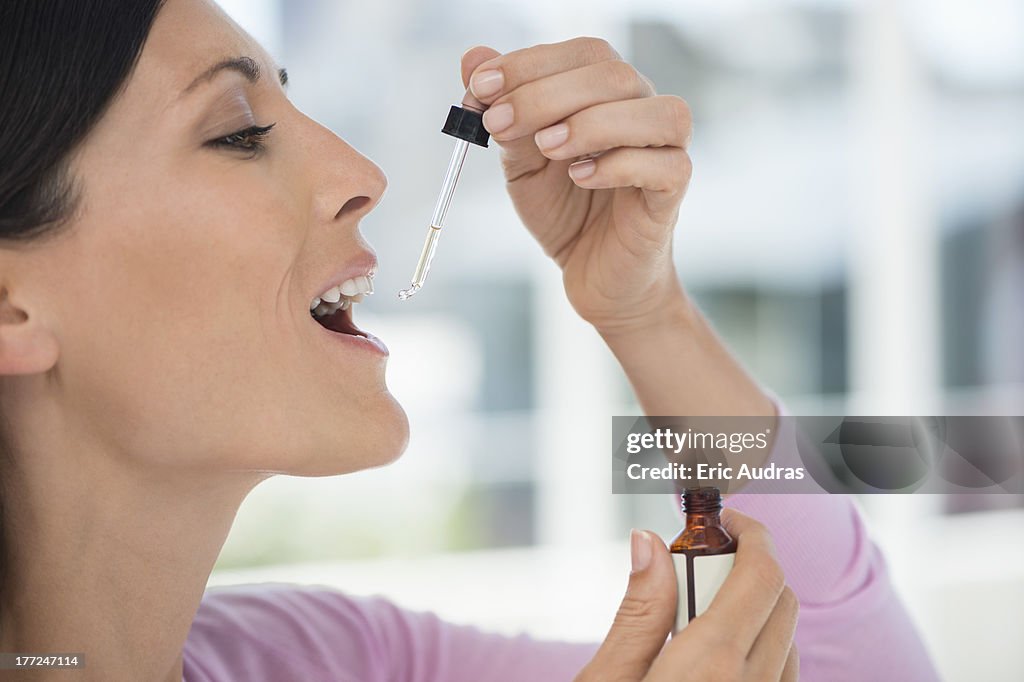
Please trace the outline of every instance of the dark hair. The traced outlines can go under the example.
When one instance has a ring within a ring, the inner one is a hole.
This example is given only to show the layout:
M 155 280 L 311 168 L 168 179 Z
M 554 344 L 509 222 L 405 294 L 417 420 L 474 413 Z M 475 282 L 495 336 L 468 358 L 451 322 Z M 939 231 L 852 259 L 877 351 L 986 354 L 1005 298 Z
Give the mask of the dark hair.
M 4 0 L 0 5 L 0 249 L 51 237 L 62 231 L 75 211 L 79 196 L 66 164 L 72 152 L 102 116 L 131 74 L 163 0 Z M 4 484 L 4 471 L 12 465 L 8 440 L 0 433 L 0 493 Z M 0 588 L 6 565 L 6 536 L 0 503 Z
M 64 165 L 71 152 L 97 122 L 128 79 L 163 0 L 5 0 L 0 5 L 0 197 L 0 240 L 25 242 L 56 233 L 74 211 L 78 197 Z

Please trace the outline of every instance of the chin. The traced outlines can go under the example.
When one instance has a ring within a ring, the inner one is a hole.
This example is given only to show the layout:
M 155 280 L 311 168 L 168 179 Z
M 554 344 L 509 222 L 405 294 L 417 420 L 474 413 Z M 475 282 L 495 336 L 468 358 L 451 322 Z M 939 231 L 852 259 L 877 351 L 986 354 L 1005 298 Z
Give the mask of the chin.
M 386 395 L 389 405 L 388 417 L 377 424 L 375 429 L 371 432 L 374 436 L 371 443 L 366 450 L 366 455 L 372 459 L 364 468 L 383 466 L 396 461 L 405 451 L 408 445 L 410 430 L 407 414 L 395 398 L 388 393 Z
M 319 434 L 318 443 L 311 444 L 314 450 L 304 466 L 300 470 L 289 472 L 301 476 L 329 476 L 343 474 L 386 465 L 398 459 L 406 450 L 409 439 L 409 422 L 404 409 L 390 394 L 384 392 L 382 404 L 375 405 L 372 413 L 334 423 L 335 427 Z

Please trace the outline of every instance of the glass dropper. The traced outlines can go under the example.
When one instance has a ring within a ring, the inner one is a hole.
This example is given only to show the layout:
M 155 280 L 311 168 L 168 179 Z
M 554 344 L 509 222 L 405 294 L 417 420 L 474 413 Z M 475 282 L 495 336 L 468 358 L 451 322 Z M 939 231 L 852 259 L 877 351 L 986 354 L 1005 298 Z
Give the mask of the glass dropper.
M 458 139 L 452 154 L 444 181 L 428 229 L 422 251 L 413 274 L 410 288 L 399 292 L 399 299 L 406 300 L 417 292 L 423 285 L 430 267 L 445 219 L 469 145 L 467 141 Z
M 426 279 L 455 189 L 470 144 L 470 142 L 487 148 L 489 135 L 482 124 L 482 111 L 464 103 L 462 107 L 452 106 L 444 126 L 441 132 L 451 135 L 457 139 L 428 229 L 424 244 L 412 278 L 410 287 L 399 292 L 398 296 L 402 300 L 407 300 L 421 289 Z

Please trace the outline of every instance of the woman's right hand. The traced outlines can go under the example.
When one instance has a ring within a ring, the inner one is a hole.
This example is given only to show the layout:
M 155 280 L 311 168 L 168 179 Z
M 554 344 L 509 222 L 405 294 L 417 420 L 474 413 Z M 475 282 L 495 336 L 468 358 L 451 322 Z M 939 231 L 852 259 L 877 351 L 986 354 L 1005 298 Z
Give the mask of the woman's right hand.
M 597 653 L 576 678 L 576 682 L 641 680 L 645 682 L 714 680 L 723 682 L 797 680 L 799 663 L 793 640 L 799 608 L 795 594 L 786 584 L 768 529 L 752 518 L 729 508 L 722 510 L 722 522 L 739 543 L 734 566 L 707 610 L 666 643 L 675 618 L 676 581 L 671 557 L 664 543 L 650 531 L 634 531 L 631 546 L 633 568 L 625 595 L 609 633 Z

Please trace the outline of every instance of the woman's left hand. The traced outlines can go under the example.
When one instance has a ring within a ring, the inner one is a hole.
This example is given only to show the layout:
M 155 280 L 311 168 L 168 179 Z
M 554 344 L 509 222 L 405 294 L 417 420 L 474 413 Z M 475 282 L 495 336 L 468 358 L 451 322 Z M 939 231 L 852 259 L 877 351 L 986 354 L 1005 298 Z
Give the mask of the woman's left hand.
M 691 135 L 691 116 L 685 101 L 673 95 L 656 95 L 652 84 L 602 39 L 582 37 L 555 44 L 544 44 L 504 54 L 483 46 L 470 49 L 462 57 L 462 78 L 478 101 L 488 106 L 483 123 L 502 150 L 502 163 L 509 192 L 518 215 L 549 256 L 561 267 L 567 296 L 576 311 L 601 332 L 633 331 L 656 321 L 669 304 L 682 297 L 672 258 L 672 233 L 692 169 L 686 149 Z M 589 162 L 573 163 L 596 154 Z

